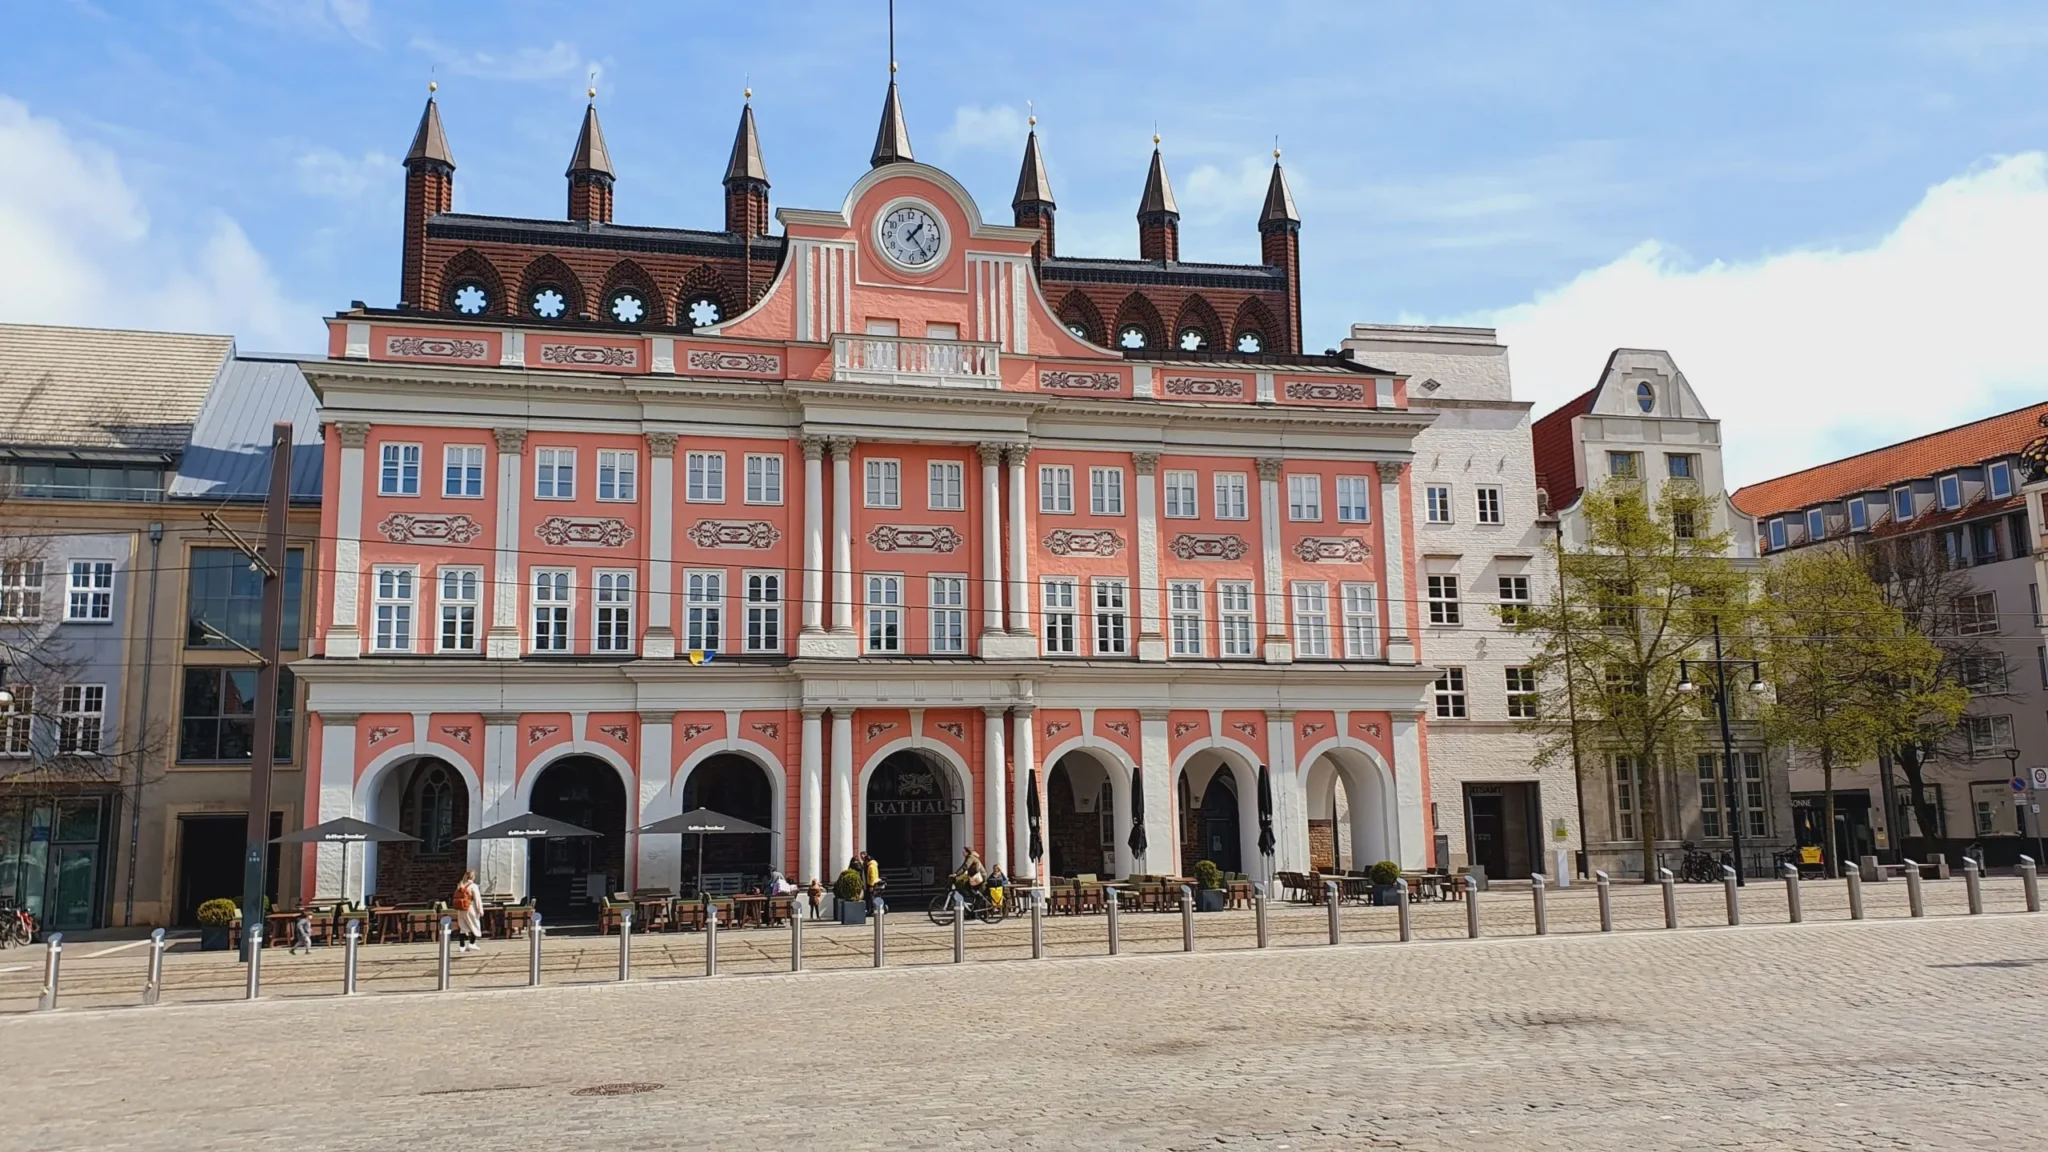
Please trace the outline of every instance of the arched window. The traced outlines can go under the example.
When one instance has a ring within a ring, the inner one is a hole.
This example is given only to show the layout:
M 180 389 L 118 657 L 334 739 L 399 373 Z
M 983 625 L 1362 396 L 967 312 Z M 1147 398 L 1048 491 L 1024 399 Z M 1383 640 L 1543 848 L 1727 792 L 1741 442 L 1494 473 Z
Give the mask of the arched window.
M 445 855 L 450 852 L 454 834 L 454 785 L 444 765 L 434 764 L 423 769 L 416 779 L 411 813 L 414 831 L 421 841 L 418 850 L 420 855 Z
M 530 313 L 539 318 L 552 320 L 561 318 L 566 313 L 568 301 L 566 294 L 558 287 L 553 285 L 540 285 L 532 293 L 528 303 Z
M 613 293 L 608 299 L 606 305 L 606 316 L 612 320 L 622 324 L 640 324 L 647 314 L 646 303 L 639 293 L 631 289 L 621 289 Z
M 1237 343 L 1237 351 L 1241 353 L 1257 354 L 1263 352 L 1263 336 L 1257 331 L 1248 331 L 1240 334 Z
M 1092 336 L 1085 325 L 1078 321 L 1069 320 L 1066 325 L 1068 331 L 1075 336 L 1083 340 L 1091 340 Z
M 1655 393 L 1652 385 L 1647 382 L 1642 382 L 1637 385 L 1636 393 L 1638 406 L 1643 413 L 1651 413 L 1655 406 Z
M 1118 331 L 1118 347 L 1133 350 L 1144 349 L 1147 345 L 1147 335 L 1144 329 L 1136 325 L 1125 325 Z
M 1208 342 L 1205 334 L 1200 328 L 1188 327 L 1180 332 L 1178 340 L 1179 348 L 1184 351 L 1199 351 L 1205 349 Z
M 449 309 L 464 315 L 483 315 L 493 304 L 488 288 L 480 280 L 464 279 L 455 284 L 449 294 Z
M 717 324 L 724 319 L 722 307 L 716 299 L 708 295 L 699 294 L 686 301 L 683 308 L 683 316 L 691 329 L 701 328 Z

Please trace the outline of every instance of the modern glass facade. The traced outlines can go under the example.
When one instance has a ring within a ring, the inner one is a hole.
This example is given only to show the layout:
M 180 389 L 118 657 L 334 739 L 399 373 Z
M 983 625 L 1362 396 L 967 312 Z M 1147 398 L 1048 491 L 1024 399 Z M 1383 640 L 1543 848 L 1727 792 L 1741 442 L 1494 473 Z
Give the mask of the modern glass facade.
M 113 798 L 104 794 L 0 798 L 0 904 L 26 907 L 47 930 L 77 930 L 97 926 L 103 919 L 104 870 L 109 859 L 106 840 L 114 809 Z

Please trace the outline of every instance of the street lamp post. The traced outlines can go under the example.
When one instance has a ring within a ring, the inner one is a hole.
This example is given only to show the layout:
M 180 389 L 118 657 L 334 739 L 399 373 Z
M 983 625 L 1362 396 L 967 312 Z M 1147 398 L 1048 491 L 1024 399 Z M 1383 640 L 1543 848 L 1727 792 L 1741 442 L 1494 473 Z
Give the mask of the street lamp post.
M 1743 797 L 1740 790 L 1746 786 L 1746 780 L 1739 775 L 1734 765 L 1728 705 L 1727 667 L 1732 664 L 1749 666 L 1752 677 L 1750 690 L 1760 695 L 1764 690 L 1759 662 L 1746 659 L 1728 660 L 1723 655 L 1718 615 L 1712 622 L 1714 654 L 1711 662 L 1716 680 L 1716 702 L 1722 746 L 1722 769 L 1723 807 L 1729 821 L 1737 884 L 1746 884 L 1742 847 Z M 1691 665 L 1710 663 L 1706 661 L 1681 660 L 1679 692 L 1693 693 L 1698 689 L 1690 675 Z
M 2029 780 L 2027 791 L 2028 800 L 2021 800 L 2015 792 L 2015 804 L 2021 808 L 2017 830 L 2021 836 L 2025 836 L 2027 811 L 2035 807 L 2033 802 L 2038 797 Z M 2044 850 L 2044 843 L 2048 843 L 2048 839 L 2043 836 L 2042 819 L 2037 810 L 2031 813 L 2037 847 L 2037 860 L 2048 859 L 2048 850 Z M 2015 746 L 2006 748 L 2003 753 L 2009 764 L 2009 777 L 2016 780 L 2020 778 L 2017 763 L 2020 756 L 2020 750 Z

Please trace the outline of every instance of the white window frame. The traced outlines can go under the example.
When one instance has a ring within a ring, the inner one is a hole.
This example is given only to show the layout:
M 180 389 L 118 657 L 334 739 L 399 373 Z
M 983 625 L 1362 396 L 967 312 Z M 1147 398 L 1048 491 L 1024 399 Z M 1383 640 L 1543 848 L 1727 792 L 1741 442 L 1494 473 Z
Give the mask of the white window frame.
M 1824 509 L 1816 508 L 1805 511 L 1805 529 L 1808 542 L 1822 541 L 1826 536 L 1826 519 Z
M 1465 669 L 1461 666 L 1447 666 L 1441 675 L 1432 685 L 1433 715 L 1438 719 L 1466 719 L 1470 716 Z
M 1457 573 L 1427 573 L 1426 578 L 1426 603 L 1429 616 L 1429 624 L 1434 627 L 1462 626 L 1462 604 L 1460 579 Z
M 372 568 L 371 585 L 373 604 L 371 638 L 371 651 L 384 653 L 410 653 L 416 649 L 419 568 L 409 565 L 377 565 Z
M 1481 524 L 1491 524 L 1498 525 L 1504 523 L 1504 501 L 1502 489 L 1494 485 L 1480 485 L 1474 487 L 1475 503 L 1475 522 Z
M 1972 757 L 2001 757 L 2004 750 L 2013 746 L 2012 718 L 2008 715 L 1984 716 L 1967 715 L 1963 718 Z
M 1038 470 L 1039 492 L 1039 510 L 1041 514 L 1072 514 L 1074 510 L 1073 469 L 1070 465 L 1048 465 L 1040 465 Z
M 1616 839 L 1623 841 L 1637 840 L 1641 813 L 1640 794 L 1642 775 L 1637 769 L 1632 756 L 1616 753 L 1609 758 L 1613 792 Z
M 1375 660 L 1381 657 L 1378 621 L 1378 588 L 1374 583 L 1346 582 L 1340 586 L 1340 606 L 1345 658 L 1352 660 Z
M 1328 583 L 1321 581 L 1293 581 L 1290 586 L 1294 636 L 1294 654 L 1297 658 L 1322 659 L 1331 656 L 1329 628 L 1330 611 Z
M 1045 655 L 1071 656 L 1079 654 L 1078 588 L 1077 581 L 1071 578 L 1047 578 L 1042 583 L 1042 644 Z
M 744 456 L 744 488 L 743 503 L 750 505 L 777 506 L 783 504 L 783 455 L 751 453 Z
M 685 454 L 685 503 L 725 504 L 725 453 L 721 451 L 690 451 Z
M 1772 550 L 1782 550 L 1787 546 L 1788 538 L 1785 522 L 1783 517 L 1774 518 L 1767 522 L 1766 531 L 1768 547 Z
M 1320 522 L 1322 518 L 1322 506 L 1321 475 L 1293 473 L 1287 475 L 1288 519 L 1294 522 Z
M 1109 657 L 1130 655 L 1130 609 L 1128 581 L 1120 578 L 1097 578 L 1090 581 L 1091 622 L 1095 655 Z
M 444 446 L 444 470 L 443 497 L 454 499 L 481 499 L 484 495 L 487 453 L 484 446 L 471 444 L 449 444 Z
M 929 616 L 929 649 L 932 654 L 963 655 L 968 652 L 969 642 L 966 620 L 968 578 L 962 574 L 932 574 L 928 581 L 930 597 Z
M 684 602 L 684 645 L 686 651 L 703 651 L 711 653 L 723 651 L 725 638 L 724 617 L 726 569 L 686 569 L 683 578 Z
M 928 461 L 928 511 L 965 511 L 965 464 L 958 461 Z
M 15 623 L 37 622 L 43 619 L 43 604 L 46 585 L 46 570 L 43 560 L 16 559 L 0 562 L 0 621 Z
M 106 686 L 102 684 L 76 684 L 62 686 L 59 703 L 57 752 L 61 755 L 98 756 L 102 750 L 104 739 Z
M 1987 493 L 1991 499 L 2005 499 L 2012 495 L 2013 489 L 2011 467 L 2007 461 L 1994 461 L 1986 466 L 1985 479 Z
M 1707 839 L 1727 838 L 1727 831 L 1722 825 L 1728 802 L 1718 765 L 1719 753 L 1701 752 L 1696 755 L 1696 775 L 1698 783 L 1702 838 Z
M 1218 580 L 1215 586 L 1218 610 L 1219 632 L 1219 655 L 1224 658 L 1248 658 L 1257 655 L 1254 615 L 1255 594 L 1253 582 L 1248 580 Z
M 1506 700 L 1506 714 L 1511 719 L 1528 719 L 1536 717 L 1539 695 L 1533 670 L 1525 666 L 1508 666 L 1503 669 Z
M 599 569 L 592 572 L 593 634 L 592 652 L 610 655 L 632 654 L 636 649 L 636 637 L 634 628 L 635 608 L 637 601 L 637 581 L 635 572 L 629 569 Z
M 576 581 L 574 570 L 554 567 L 537 567 L 531 570 L 528 581 L 530 604 L 529 618 L 532 626 L 531 651 L 537 654 L 574 652 L 574 616 Z
M 1219 520 L 1249 520 L 1248 489 L 1248 474 L 1241 472 L 1218 472 L 1214 474 L 1212 486 L 1214 510 L 1214 517 Z
M 630 503 L 637 501 L 637 453 L 631 450 L 602 449 L 597 452 L 597 499 L 602 502 Z
M 535 461 L 534 496 L 536 500 L 571 500 L 575 497 L 576 449 L 560 447 L 541 447 L 534 450 Z
M 1119 467 L 1091 467 L 1089 471 L 1091 516 L 1120 517 L 1124 515 L 1124 470 Z
M 864 626 L 862 636 L 863 651 L 872 654 L 901 654 L 906 651 L 904 631 L 904 575 L 900 573 L 868 573 L 863 576 L 864 596 Z
M 896 509 L 901 508 L 901 463 L 899 459 L 891 458 L 867 457 L 863 463 L 863 506 L 867 508 Z
M 1938 507 L 1945 511 L 1958 510 L 1962 505 L 1962 480 L 1958 474 L 1951 473 L 1940 476 L 1937 481 L 1937 493 Z
M 1345 475 L 1336 477 L 1335 484 L 1337 522 L 1365 524 L 1371 522 L 1371 486 L 1368 478 L 1361 475 Z
M 420 495 L 420 484 L 423 456 L 423 446 L 416 442 L 389 441 L 380 443 L 380 464 L 378 494 L 385 497 L 416 497 Z
M 1512 625 L 1524 618 L 1532 608 L 1530 579 L 1528 575 L 1519 573 L 1507 573 L 1496 576 L 1501 619 L 1504 624 Z
M 1914 519 L 1916 507 L 1916 496 L 1910 484 L 1894 488 L 1891 493 L 1892 516 L 1894 520 L 1901 523 Z
M 17 685 L 10 690 L 12 699 L 0 707 L 0 757 L 12 758 L 29 756 L 33 753 L 34 719 L 34 687 L 29 685 Z
M 2000 629 L 1995 591 L 1983 591 L 1956 596 L 1952 605 L 1955 617 L 1955 628 L 1958 635 L 1995 635 Z
M 97 623 L 110 623 L 113 617 L 114 562 L 110 560 L 87 559 L 72 559 L 67 566 L 66 622 Z
M 437 652 L 474 652 L 479 650 L 480 632 L 478 626 L 481 610 L 482 568 L 470 566 L 453 566 L 439 568 L 436 573 Z
M 1202 582 L 1198 581 L 1171 581 L 1168 585 L 1168 599 L 1170 654 L 1176 657 L 1200 658 L 1204 653 L 1203 590 Z
M 1607 453 L 1609 473 L 1609 477 L 1640 481 L 1642 470 L 1641 454 L 1637 452 L 1612 450 Z M 1622 464 L 1626 467 L 1617 471 L 1616 464 Z
M 744 612 L 742 645 L 745 653 L 778 654 L 784 651 L 784 623 L 783 573 L 778 571 L 742 570 Z
M 1425 484 L 1425 501 L 1426 523 L 1441 524 L 1449 524 L 1454 522 L 1454 509 L 1451 486 L 1447 484 Z
M 1869 526 L 1869 514 L 1867 505 L 1863 498 L 1857 497 L 1846 501 L 1846 512 L 1851 532 L 1857 532 L 1867 530 Z
M 1183 519 L 1199 518 L 1198 473 L 1193 470 L 1166 470 L 1163 475 L 1164 494 L 1163 505 L 1164 518 Z

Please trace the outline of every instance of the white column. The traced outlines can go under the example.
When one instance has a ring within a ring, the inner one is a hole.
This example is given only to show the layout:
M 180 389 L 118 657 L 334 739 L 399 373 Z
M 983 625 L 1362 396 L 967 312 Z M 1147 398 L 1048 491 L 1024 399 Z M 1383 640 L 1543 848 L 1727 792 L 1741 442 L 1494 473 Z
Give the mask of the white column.
M 640 715 L 639 798 L 639 823 L 644 824 L 679 813 L 680 807 L 672 786 L 675 764 L 673 758 L 673 711 L 651 711 Z M 638 885 L 677 888 L 682 878 L 680 836 L 634 836 L 638 858 Z
M 524 588 L 519 569 L 519 544 L 523 449 L 527 433 L 522 429 L 497 429 L 495 435 L 498 448 L 496 538 L 492 592 L 492 621 L 486 640 L 486 655 L 492 659 L 517 659 L 520 654 L 519 614 Z
M 1392 716 L 1393 754 L 1392 770 L 1395 778 L 1397 814 L 1396 824 L 1400 840 L 1398 860 L 1404 869 L 1420 869 L 1426 866 L 1432 847 L 1426 824 L 1426 804 L 1421 781 L 1423 767 L 1417 714 Z
M 1004 719 L 1004 709 L 997 707 L 984 708 L 985 722 L 984 735 L 985 757 L 984 771 L 985 837 L 983 860 L 991 867 L 1009 871 L 1009 845 L 1008 796 Z M 1028 842 L 1019 842 L 1019 861 L 1028 857 Z
M 1168 727 L 1169 712 L 1163 709 L 1141 710 L 1140 732 L 1141 736 L 1140 757 L 1145 795 L 1144 821 L 1147 833 L 1148 847 L 1144 857 L 1131 857 L 1129 870 L 1152 873 L 1169 872 L 1177 874 L 1178 835 L 1170 808 L 1178 786 L 1172 772 L 1172 758 Z M 1127 851 L 1129 828 L 1127 823 L 1118 834 Z
M 820 839 L 823 805 L 823 788 L 822 709 L 806 708 L 802 712 L 799 794 L 799 873 L 793 880 L 802 886 L 814 878 L 829 884 L 836 876 L 836 870 L 828 872 L 822 859 Z
M 833 600 L 832 631 L 842 634 L 854 634 L 854 621 L 852 537 L 852 487 L 850 460 L 854 442 L 851 438 L 835 437 L 830 440 L 833 474 Z
M 1016 801 L 1014 808 L 1013 832 L 1017 850 L 1017 875 L 1037 881 L 1041 876 L 1040 862 L 1030 859 L 1028 800 L 1026 794 L 1030 781 L 1030 770 L 1037 764 L 1034 741 L 1035 729 L 1034 710 L 1028 707 L 1019 707 L 1016 712 L 1012 733 L 1014 744 L 1014 766 Z M 1045 787 L 1042 771 L 1038 786 Z
M 824 571 L 824 496 L 822 459 L 826 444 L 821 437 L 805 436 L 801 442 L 804 466 L 804 556 L 802 633 L 815 634 L 823 631 Z
M 984 442 L 978 448 L 982 471 L 983 553 L 983 590 L 982 635 L 987 636 L 1002 633 L 1004 629 L 1003 603 L 1001 470 L 1003 446 Z
M 1379 508 L 1374 511 L 1380 519 L 1385 545 L 1382 567 L 1387 599 L 1387 628 L 1386 657 L 1390 663 L 1416 663 L 1416 655 L 1408 624 L 1408 562 L 1404 542 L 1404 511 L 1401 497 L 1405 465 L 1398 461 L 1381 461 L 1378 465 L 1379 483 Z
M 1009 627 L 1012 634 L 1032 635 L 1030 610 L 1031 592 L 1026 498 L 1028 491 L 1025 466 L 1029 448 L 1025 444 L 1005 447 L 1005 457 L 1008 468 L 1010 491 L 1009 507 L 1010 563 Z
M 337 504 L 333 614 L 322 654 L 330 658 L 349 659 L 361 654 L 360 609 L 362 561 L 360 540 L 365 467 L 364 454 L 370 427 L 367 423 L 347 422 L 333 425 L 341 441 L 339 475 L 330 491 Z
M 1136 485 L 1138 584 L 1137 602 L 1139 618 L 1137 654 L 1140 661 L 1165 661 L 1168 656 L 1168 644 L 1163 630 L 1161 572 L 1158 536 L 1157 452 L 1134 452 L 1133 456 Z
M 854 827 L 854 793 L 853 739 L 854 709 L 837 707 L 832 714 L 831 755 L 831 859 L 826 862 L 827 869 L 834 878 L 855 850 Z
M 1292 648 L 1285 625 L 1287 619 L 1281 538 L 1282 510 L 1280 484 L 1283 462 L 1280 458 L 1263 457 L 1256 460 L 1260 482 L 1261 529 L 1264 595 L 1264 626 L 1263 659 L 1274 664 L 1292 662 Z
M 1269 779 L 1273 794 L 1276 847 L 1266 879 L 1271 880 L 1273 871 L 1307 871 L 1309 847 L 1306 769 L 1297 763 L 1295 713 L 1284 710 L 1268 710 L 1267 715 Z
M 354 764 L 357 741 L 357 716 L 353 713 L 322 711 L 320 715 L 322 723 L 322 738 L 319 746 L 317 823 L 352 816 L 366 818 L 354 810 L 355 771 Z M 317 849 L 314 896 L 331 899 L 338 894 L 359 901 L 364 894 L 360 883 L 362 852 L 353 850 L 348 854 L 351 876 L 343 877 L 341 869 L 342 854 L 339 846 L 323 845 Z
M 673 613 L 674 454 L 677 437 L 675 433 L 651 432 L 646 435 L 650 459 L 648 478 L 648 572 L 646 581 L 647 625 L 641 653 L 648 659 L 672 659 L 676 653 Z
M 470 828 L 480 828 L 521 814 L 516 802 L 518 712 L 488 713 L 483 714 L 481 785 L 481 810 L 471 812 Z M 480 886 L 488 891 L 512 893 L 522 898 L 530 894 L 526 877 L 528 859 L 526 842 L 494 840 L 481 842 L 479 865 Z

